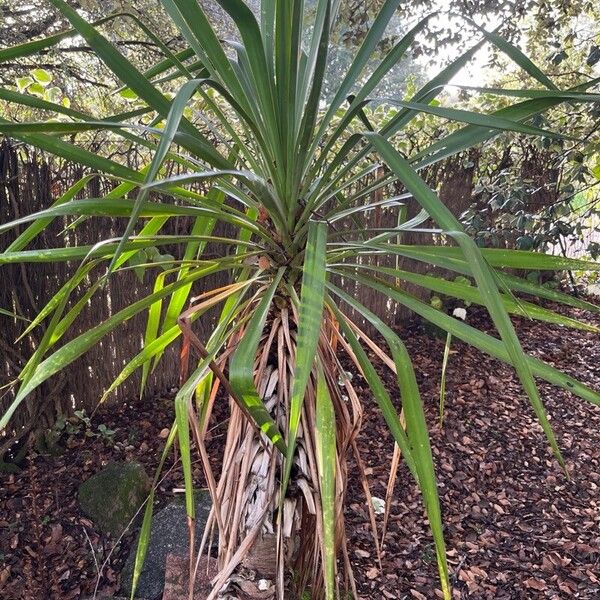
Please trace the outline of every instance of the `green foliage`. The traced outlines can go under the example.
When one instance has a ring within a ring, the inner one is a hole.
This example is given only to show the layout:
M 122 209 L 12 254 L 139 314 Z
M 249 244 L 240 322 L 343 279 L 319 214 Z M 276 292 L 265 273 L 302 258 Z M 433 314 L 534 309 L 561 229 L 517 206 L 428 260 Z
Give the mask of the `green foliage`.
M 501 143 L 488 144 L 476 159 L 474 194 L 476 201 L 465 213 L 462 220 L 481 246 L 511 247 L 569 254 L 571 245 L 595 258 L 594 238 L 597 231 L 599 205 L 597 167 L 600 148 L 597 133 L 600 116 L 600 103 L 596 101 L 586 105 L 560 104 L 533 118 L 535 125 L 574 135 L 580 140 L 575 145 L 546 137 L 526 139 L 517 135 Z M 554 34 L 565 36 L 555 42 L 556 52 L 549 52 L 546 40 L 542 44 L 532 31 L 529 35 L 528 49 L 538 62 L 545 65 L 565 84 L 574 85 L 585 76 L 595 83 L 598 72 L 593 64 L 586 64 L 587 43 L 598 39 L 597 10 L 588 6 L 589 15 L 573 13 L 562 21 Z M 531 83 L 531 78 L 503 63 L 501 71 L 493 71 L 487 76 L 494 86 L 485 95 L 473 94 L 468 87 L 462 91 L 472 105 L 484 110 L 505 105 L 501 94 L 514 94 L 507 89 Z
M 551 447 L 560 463 L 562 458 L 533 377 L 540 377 L 599 405 L 600 394 L 523 352 L 509 312 L 583 329 L 590 326 L 514 298 L 518 291 L 591 309 L 595 307 L 506 272 L 514 268 L 527 270 L 600 269 L 597 264 L 531 252 L 481 249 L 465 233 L 461 223 L 418 172 L 501 134 L 527 134 L 568 146 L 574 140 L 539 121 L 539 115 L 566 102 L 586 106 L 599 102 L 591 81 L 562 90 L 519 49 L 495 33 L 476 28 L 482 39 L 405 98 L 391 98 L 386 108 L 369 107 L 371 94 L 405 56 L 429 21 L 426 17 L 395 41 L 381 44 L 400 0 L 383 2 L 331 98 L 324 88 L 330 43 L 339 2 L 317 0 L 303 46 L 301 1 L 264 0 L 258 21 L 243 0 L 219 1 L 237 28 L 239 42 L 223 42 L 196 0 L 162 0 L 162 5 L 187 47 L 176 55 L 148 29 L 163 54 L 153 67 L 138 66 L 65 0 L 50 0 L 121 84 L 112 91 L 135 110 L 104 117 L 68 108 L 49 95 L 51 80 L 39 72 L 19 85 L 20 91 L 0 90 L 11 106 L 28 106 L 54 112 L 52 118 L 17 123 L 0 118 L 0 131 L 105 175 L 119 184 L 105 197 L 77 199 L 71 189 L 51 207 L 0 227 L 0 233 L 32 223 L 0 256 L 0 263 L 79 260 L 81 265 L 27 330 L 46 324 L 45 336 L 22 372 L 14 401 L 0 422 L 2 428 L 33 389 L 81 356 L 111 331 L 141 312 L 148 315 L 143 350 L 127 365 L 109 391 L 139 368 L 145 381 L 167 347 L 183 337 L 181 385 L 175 399 L 175 423 L 168 444 L 177 437 L 186 487 L 186 507 L 191 525 L 194 519 L 192 445 L 200 452 L 213 496 L 223 491 L 211 479 L 203 451 L 202 420 L 195 411 L 194 396 L 202 412 L 213 377 L 223 385 L 253 428 L 226 456 L 241 452 L 256 435 L 255 449 L 269 447 L 268 468 L 272 490 L 260 519 L 274 506 L 284 516 L 295 467 L 301 464 L 300 441 L 309 447 L 319 466 L 302 474 L 313 486 L 312 506 L 324 519 L 315 531 L 298 531 L 303 543 L 312 544 L 321 567 L 312 574 L 313 587 L 333 598 L 336 577 L 344 567 L 335 560 L 342 537 L 336 533 L 345 489 L 334 467 L 344 458 L 352 437 L 338 389 L 336 355 L 338 331 L 365 377 L 421 493 L 431 529 L 443 596 L 451 598 L 443 525 L 426 419 L 411 359 L 400 337 L 378 316 L 333 283 L 336 275 L 388 296 L 451 335 L 513 365 Z M 489 43 L 523 70 L 536 87 L 495 93 L 503 102 L 488 112 L 457 109 L 438 101 L 442 91 L 484 43 Z M 154 276 L 153 291 L 76 337 L 56 347 L 92 294 L 103 293 L 105 280 L 132 269 L 142 277 Z M 124 218 L 123 235 L 88 247 L 25 249 L 54 218 L 67 217 L 74 228 L 85 218 Z M 397 376 L 406 425 L 401 420 L 340 300 L 348 304 L 382 335 Z M 404 292 L 399 281 L 409 281 L 443 296 L 486 306 L 500 337 L 493 337 Z M 377 206 L 374 189 L 387 191 L 400 186 L 422 207 L 422 213 L 391 228 L 371 228 L 364 216 Z M 148 164 L 138 171 L 80 146 L 82 137 L 100 131 L 142 150 Z M 278 335 L 277 380 L 284 388 L 271 406 L 259 392 L 261 370 L 268 359 L 260 344 Z M 409 258 L 448 270 L 454 280 L 374 265 L 363 258 L 376 255 Z M 411 128 L 432 118 L 454 123 L 418 149 L 410 144 Z M 221 318 L 205 345 L 193 333 L 192 323 L 210 307 L 223 303 Z M 27 56 L 63 42 L 60 34 L 41 43 L 0 50 L 0 62 Z M 262 521 L 248 523 L 247 536 L 223 558 L 217 590 L 236 567 L 235 559 Z M 231 284 L 191 298 L 192 288 L 217 271 L 229 274 Z M 190 235 L 163 235 L 165 222 L 185 215 L 195 220 Z M 425 245 L 398 244 L 402 232 L 434 234 L 441 243 Z M 152 508 L 149 501 L 136 570 L 144 559 Z M 208 257 L 204 252 L 211 241 L 234 251 Z M 342 236 L 334 224 L 350 216 L 356 228 Z M 230 232 L 219 237 L 212 232 L 217 223 L 227 224 Z M 216 510 L 217 527 L 224 533 L 223 515 Z M 233 514 L 234 534 L 238 536 L 240 516 Z M 200 357 L 189 370 L 192 350 Z M 420 228 L 429 217 L 435 229 Z M 202 193 L 192 184 L 201 184 L 211 191 Z M 271 523 L 281 537 L 284 526 Z
M 29 94 L 49 103 L 50 106 L 59 104 L 68 110 L 70 107 L 70 100 L 58 86 L 50 86 L 53 76 L 48 72 L 43 69 L 32 69 L 29 76 L 16 78 L 16 86 L 19 93 L 24 94 Z
M 100 423 L 95 427 L 85 410 L 77 410 L 72 417 L 68 417 L 61 415 L 48 430 L 44 432 L 43 437 L 38 440 L 38 445 L 40 449 L 53 453 L 61 453 L 61 444 L 69 443 L 69 438 L 76 438 L 79 436 L 83 436 L 87 438 L 101 438 L 105 443 L 110 445 L 114 444 L 114 437 L 118 430 L 109 428 L 105 423 Z

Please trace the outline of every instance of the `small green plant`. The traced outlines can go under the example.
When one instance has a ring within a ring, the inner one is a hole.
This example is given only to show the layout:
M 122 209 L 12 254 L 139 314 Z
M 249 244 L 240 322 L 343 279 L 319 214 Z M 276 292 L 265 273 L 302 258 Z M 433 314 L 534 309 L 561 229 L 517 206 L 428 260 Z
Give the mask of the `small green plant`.
M 142 435 L 142 434 L 141 430 L 136 426 L 134 425 L 128 429 L 127 434 L 127 440 L 128 444 L 136 444 Z
M 98 434 L 103 440 L 110 444 L 114 444 L 114 437 L 118 430 L 114 430 L 109 428 L 104 424 L 100 424 L 97 428 Z
M 74 411 L 75 421 L 70 421 L 69 424 L 77 428 L 83 426 L 86 430 L 90 430 L 92 427 L 91 420 L 84 409 L 80 410 Z
M 436 559 L 435 548 L 430 544 L 426 544 L 421 554 L 421 557 L 424 562 L 428 564 L 435 564 Z
M 98 433 L 102 439 L 112 444 L 115 440 L 115 435 L 118 430 L 116 429 L 110 429 L 103 423 L 98 424 Z
M 53 425 L 44 435 L 43 445 L 49 452 L 56 452 L 60 450 L 60 444 L 61 440 L 64 436 L 71 437 L 84 436 L 90 438 L 95 437 L 99 437 L 109 444 L 113 444 L 115 435 L 117 430 L 112 430 L 102 423 L 98 425 L 95 431 L 90 417 L 84 409 L 75 411 L 72 417 L 68 417 L 61 415 L 58 417 Z

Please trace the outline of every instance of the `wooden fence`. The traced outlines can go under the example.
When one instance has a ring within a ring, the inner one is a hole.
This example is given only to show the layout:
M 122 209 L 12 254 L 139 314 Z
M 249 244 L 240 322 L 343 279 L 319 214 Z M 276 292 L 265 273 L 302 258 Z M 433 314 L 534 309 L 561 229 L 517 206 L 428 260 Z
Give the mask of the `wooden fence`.
M 126 362 L 140 350 L 145 326 L 145 314 L 139 314 L 106 336 L 80 359 L 39 387 L 17 414 L 11 425 L 17 430 L 25 423 L 35 422 L 40 427 L 49 427 L 58 415 L 67 415 L 78 409 L 93 410 L 103 392 L 118 374 Z M 81 168 L 67 163 L 52 162 L 45 156 L 25 146 L 15 147 L 5 141 L 0 146 L 0 224 L 48 207 L 54 199 L 86 174 Z M 75 270 L 76 263 L 31 263 L 0 266 L 0 306 L 31 320 Z M 102 291 L 94 295 L 63 340 L 68 341 L 109 317 L 117 311 L 153 291 L 149 276 L 141 283 L 131 270 L 112 277 Z M 15 379 L 44 333 L 43 325 L 23 339 L 16 341 L 26 326 L 25 322 L 0 316 L 0 386 L 5 386 Z M 57 218 L 27 249 L 91 244 L 122 232 L 123 222 L 110 219 L 88 219 L 72 230 L 65 230 L 66 218 Z M 178 362 L 176 349 L 172 348 L 163 356 L 161 368 L 155 371 L 149 380 L 148 393 L 153 394 L 177 383 Z M 113 394 L 112 401 L 135 397 L 139 392 L 139 377 L 133 376 Z M 80 197 L 97 197 L 108 191 L 107 183 L 95 177 L 81 193 Z M 174 219 L 166 227 L 164 233 L 186 232 L 190 227 L 186 219 Z M 224 274 L 216 274 L 203 280 L 201 285 L 210 289 L 226 283 Z M 10 403 L 14 393 L 5 391 L 0 401 L 0 414 Z M 202 336 L 210 330 L 212 314 L 198 324 Z M 18 231 L 2 236 L 1 247 L 5 248 L 17 235 Z M 100 271 L 93 271 L 83 284 L 88 286 Z
M 20 430 L 24 424 L 34 424 L 37 429 L 51 426 L 59 414 L 67 415 L 78 409 L 93 410 L 103 392 L 127 361 L 140 350 L 145 326 L 145 314 L 140 314 L 106 336 L 81 358 L 40 386 L 16 414 L 11 426 L 13 432 Z M 16 146 L 5 139 L 0 145 L 0 224 L 48 207 L 54 199 L 87 173 L 80 167 L 50 158 L 26 146 Z M 77 265 L 73 263 L 44 264 L 1 265 L 0 306 L 32 319 L 68 278 Z M 61 343 L 68 341 L 151 291 L 152 281 L 140 282 L 131 271 L 112 277 L 102 292 L 94 295 Z M 45 332 L 42 325 L 30 335 L 18 340 L 26 325 L 21 321 L 0 316 L 0 386 L 6 386 L 15 379 Z M 28 249 L 89 244 L 122 233 L 123 222 L 107 219 L 87 219 L 75 229 L 65 229 L 68 219 L 58 218 L 29 245 Z M 448 164 L 426 174 L 431 184 L 439 184 L 441 195 L 457 215 L 470 204 L 474 167 L 467 169 Z M 357 286 L 352 281 L 342 281 L 343 288 L 392 325 L 399 326 L 408 314 L 402 308 L 378 294 Z M 178 366 L 177 349 L 173 348 L 163 357 L 161 365 L 148 381 L 147 394 L 154 394 L 177 383 Z M 368 214 L 369 227 L 394 227 L 398 219 L 398 207 L 376 209 Z M 139 377 L 133 376 L 113 394 L 112 401 L 131 399 L 139 393 Z M 81 192 L 80 197 L 98 197 L 107 192 L 111 184 L 94 177 Z M 172 219 L 164 233 L 187 233 L 190 226 L 189 218 Z M 201 282 L 194 294 L 226 283 L 222 273 Z M 201 335 L 207 336 L 214 323 L 214 314 L 205 316 L 197 326 Z M 10 405 L 14 391 L 3 388 L 0 404 L 0 414 Z M 409 233 L 403 239 L 403 243 L 429 243 L 423 234 Z M 20 231 L 2 235 L 0 249 L 5 248 Z M 396 266 L 393 260 L 367 256 L 366 261 L 386 261 L 391 266 Z M 408 202 L 408 217 L 419 211 L 414 202 Z M 407 286 L 408 291 L 424 294 L 412 286 Z M 399 267 L 408 268 L 408 261 L 402 260 Z M 424 270 L 424 265 L 416 264 L 409 267 Z M 340 222 L 339 228 L 342 232 L 347 225 Z M 91 275 L 85 284 L 93 282 Z

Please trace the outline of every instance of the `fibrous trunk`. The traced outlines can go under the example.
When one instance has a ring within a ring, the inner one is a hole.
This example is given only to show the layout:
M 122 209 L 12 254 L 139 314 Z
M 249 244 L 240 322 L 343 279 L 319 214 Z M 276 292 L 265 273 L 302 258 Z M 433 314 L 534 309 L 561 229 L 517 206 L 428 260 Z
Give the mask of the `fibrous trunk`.
M 323 535 L 320 489 L 315 442 L 315 380 L 313 372 L 306 392 L 290 482 L 282 501 L 281 494 L 281 479 L 284 468 L 284 457 L 250 421 L 234 401 L 230 399 L 230 416 L 220 478 L 216 486 L 214 507 L 209 524 L 215 531 L 220 523 L 218 561 L 221 570 L 210 598 L 299 598 L 306 589 L 314 600 L 324 597 L 323 575 L 321 567 Z M 324 320 L 318 351 L 336 414 L 337 457 L 336 462 L 336 544 L 338 552 L 338 586 L 354 588 L 344 541 L 343 506 L 346 484 L 346 456 L 360 425 L 361 410 L 355 393 L 336 356 L 338 335 L 334 321 L 328 314 Z M 297 315 L 286 307 L 271 314 L 255 359 L 255 382 L 258 393 L 282 432 L 287 435 L 289 403 L 295 360 Z

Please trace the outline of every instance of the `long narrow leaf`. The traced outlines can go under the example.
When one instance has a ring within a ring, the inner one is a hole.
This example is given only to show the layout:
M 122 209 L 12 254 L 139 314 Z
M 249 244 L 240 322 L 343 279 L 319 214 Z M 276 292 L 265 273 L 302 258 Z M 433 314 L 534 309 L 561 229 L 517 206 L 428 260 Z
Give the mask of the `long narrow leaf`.
M 259 343 L 275 292 L 284 273 L 284 269 L 281 269 L 263 295 L 247 326 L 242 339 L 231 360 L 229 372 L 229 377 L 232 388 L 236 391 L 248 412 L 258 426 L 278 449 L 284 454 L 287 450 L 285 442 L 278 428 L 258 394 L 254 381 L 254 364 Z
M 310 225 L 303 268 L 298 325 L 296 358 L 290 403 L 290 410 L 288 428 L 287 450 L 284 475 L 282 481 L 283 497 L 289 481 L 293 461 L 298 429 L 306 390 L 316 354 L 319 335 L 321 329 L 325 290 L 326 272 L 325 268 L 327 227 L 326 223 L 313 221 Z
M 336 561 L 335 540 L 336 506 L 336 417 L 323 370 L 319 367 L 317 379 L 316 398 L 315 443 L 320 486 L 323 527 L 323 558 L 325 577 L 326 600 L 335 600 L 335 565 Z
M 400 339 L 382 320 L 367 309 L 359 306 L 360 312 L 379 332 L 385 339 L 391 351 L 396 367 L 397 378 L 401 393 L 402 403 L 407 424 L 407 431 L 418 479 L 436 548 L 437 561 L 444 600 L 450 600 L 451 594 L 440 507 L 432 455 L 427 425 L 412 363 L 406 347 Z M 332 291 L 348 302 L 350 297 L 331 285 Z

